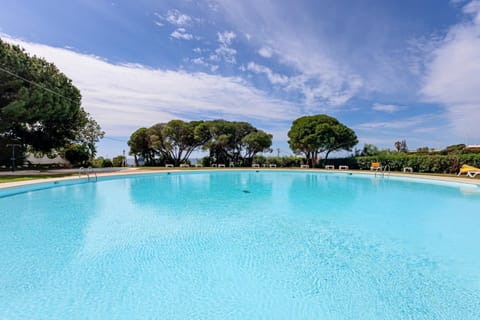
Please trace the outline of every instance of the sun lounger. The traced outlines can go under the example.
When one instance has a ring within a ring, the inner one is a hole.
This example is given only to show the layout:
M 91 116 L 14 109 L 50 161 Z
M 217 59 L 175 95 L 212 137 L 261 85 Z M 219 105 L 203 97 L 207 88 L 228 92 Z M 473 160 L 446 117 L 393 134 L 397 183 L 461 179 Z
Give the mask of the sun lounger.
M 339 170 L 347 170 L 350 168 L 346 165 L 340 165 L 339 168 Z
M 335 169 L 334 165 L 325 165 L 325 169 L 328 170 L 334 170 Z
M 468 165 L 462 165 L 458 174 L 458 176 L 459 176 L 464 173 L 469 177 L 474 178 L 478 175 L 480 175 L 480 168 Z
M 476 172 L 474 171 L 480 171 L 480 169 L 476 167 L 468 165 L 462 165 L 458 174 L 458 176 L 465 173 L 466 174 L 468 174 L 469 170 L 470 171 Z
M 480 170 L 476 171 L 469 171 L 467 172 L 467 176 L 472 177 L 470 178 L 474 178 L 478 175 L 480 175 Z

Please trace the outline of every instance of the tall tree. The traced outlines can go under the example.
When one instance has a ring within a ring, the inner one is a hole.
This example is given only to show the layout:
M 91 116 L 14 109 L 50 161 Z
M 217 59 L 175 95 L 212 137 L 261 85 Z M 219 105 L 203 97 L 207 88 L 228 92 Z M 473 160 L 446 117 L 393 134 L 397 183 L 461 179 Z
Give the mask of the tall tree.
M 407 144 L 405 139 L 401 141 L 400 152 L 404 152 L 404 153 L 408 152 L 408 149 Z
M 397 149 L 397 152 L 400 152 L 402 144 L 400 141 L 396 141 L 394 144 L 396 149 Z
M 30 56 L 20 47 L 8 44 L 0 40 L 0 94 L 0 135 L 18 141 L 24 145 L 29 145 L 33 150 L 46 152 L 63 147 L 76 139 L 76 133 L 89 122 L 86 114 L 81 107 L 81 96 L 79 91 L 66 76 L 59 71 L 54 65 L 42 59 Z
M 243 163 L 245 159 L 242 153 L 246 144 L 243 139 L 251 133 L 259 131 L 254 126 L 247 122 L 233 122 L 220 119 L 206 122 L 208 128 L 210 133 L 210 138 L 206 144 L 205 142 L 203 149 L 210 151 L 210 156 L 214 162 L 227 164 L 232 163 L 238 165 Z
M 167 159 L 177 166 L 188 159 L 193 151 L 202 146 L 209 138 L 209 136 L 205 130 L 196 129 L 203 124 L 203 121 L 197 121 L 185 122 L 181 120 L 171 120 L 171 121 L 162 126 L 160 139 L 152 139 L 157 150 L 167 156 Z
M 289 139 L 289 144 L 292 150 L 296 153 L 301 153 L 305 155 L 308 163 L 314 166 L 320 153 L 325 152 L 325 161 L 331 152 L 343 150 L 351 151 L 351 148 L 357 144 L 358 140 L 354 131 L 341 123 L 336 119 L 327 115 L 321 114 L 322 115 L 307 116 L 301 117 L 293 121 L 292 127 L 288 133 Z
M 245 153 L 243 157 L 247 165 L 251 164 L 253 158 L 257 153 L 271 151 L 272 139 L 273 136 L 261 130 L 251 132 L 242 138 L 242 144 L 245 150 Z
M 105 136 L 105 132 L 101 128 L 99 124 L 86 112 L 85 116 L 87 120 L 84 126 L 78 130 L 75 138 L 74 142 L 83 146 L 87 150 L 90 160 L 94 159 L 97 151 L 96 147 L 96 143 Z
M 130 154 L 134 155 L 135 163 L 138 167 L 139 164 L 138 157 L 143 157 L 146 163 L 150 164 L 154 162 L 154 157 L 155 153 L 152 147 L 151 141 L 149 133 L 149 129 L 143 127 L 136 130 L 130 137 L 128 144 L 130 148 Z

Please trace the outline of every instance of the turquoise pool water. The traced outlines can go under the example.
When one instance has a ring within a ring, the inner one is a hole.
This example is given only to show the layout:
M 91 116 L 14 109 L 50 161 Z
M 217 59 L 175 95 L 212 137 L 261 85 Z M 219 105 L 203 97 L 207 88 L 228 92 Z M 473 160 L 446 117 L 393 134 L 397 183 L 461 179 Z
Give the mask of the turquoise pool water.
M 41 190 L 16 189 L 15 193 L 0 190 L 0 244 L 0 319 L 478 319 L 480 314 L 480 187 L 457 184 L 432 184 L 419 181 L 332 173 L 268 171 L 217 172 L 204 173 L 156 174 L 104 180 L 93 183 L 43 185 Z

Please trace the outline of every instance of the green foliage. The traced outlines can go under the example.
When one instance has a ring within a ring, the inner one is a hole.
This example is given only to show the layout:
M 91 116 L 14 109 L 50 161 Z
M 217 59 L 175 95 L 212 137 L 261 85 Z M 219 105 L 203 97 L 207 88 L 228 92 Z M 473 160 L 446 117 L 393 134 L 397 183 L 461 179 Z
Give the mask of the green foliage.
M 211 158 L 208 156 L 203 157 L 200 161 L 200 164 L 205 167 L 209 167 L 211 164 L 211 160 L 210 162 Z
M 104 159 L 102 166 L 102 167 L 106 168 L 109 167 L 113 167 L 113 164 L 111 159 L 105 158 L 107 159 Z
M 396 147 L 397 152 L 400 152 L 402 144 L 401 141 L 397 141 L 394 143 L 395 149 Z
M 363 156 L 338 159 L 329 159 L 326 164 L 331 164 L 336 166 L 341 165 L 347 165 L 352 169 L 356 169 L 369 170 L 372 162 L 380 162 L 384 166 L 388 165 L 392 171 L 402 171 L 404 167 L 412 167 L 415 172 L 430 173 L 448 173 L 453 174 L 459 172 L 459 168 L 464 164 L 480 167 L 480 154 L 437 155 L 407 154 L 401 153 L 393 153 L 389 154 L 386 154 L 374 156 Z
M 424 147 L 417 148 L 416 153 L 419 154 L 429 154 L 430 152 L 430 151 L 429 147 L 426 146 Z
M 0 71 L 0 135 L 18 140 L 21 144 L 31 146 L 34 150 L 48 152 L 53 149 L 58 149 L 76 140 L 76 136 L 80 129 L 84 127 L 88 121 L 86 114 L 80 106 L 81 98 L 79 90 L 73 86 L 72 82 L 53 65 L 42 59 L 35 57 L 31 57 L 23 50 L 17 46 L 10 45 L 0 40 L 0 65 L 11 73 Z M 12 75 L 13 73 L 29 81 L 25 81 Z
M 449 154 L 457 154 L 462 152 L 466 147 L 466 145 L 464 144 L 458 144 L 456 145 L 452 145 L 448 146 L 444 149 L 440 151 L 440 154 L 446 155 Z
M 364 144 L 364 146 L 361 152 L 360 153 L 361 156 L 370 156 L 379 155 L 382 151 L 379 150 L 375 145 L 371 144 Z
M 67 160 L 74 166 L 86 166 L 89 159 L 90 159 L 90 155 L 88 150 L 86 146 L 78 144 L 72 144 L 63 149 L 62 156 Z
M 112 160 L 113 167 L 120 167 L 124 166 L 125 162 L 125 157 L 121 155 L 114 157 Z
M 92 167 L 96 168 L 100 168 L 113 167 L 113 164 L 111 159 L 101 157 L 97 157 L 99 158 L 93 159 L 92 163 Z
M 145 162 L 148 166 L 149 164 L 153 165 L 154 162 L 155 152 L 152 146 L 152 137 L 153 133 L 147 128 L 143 127 L 136 130 L 130 137 L 129 141 L 127 142 L 130 148 L 129 154 L 134 155 L 135 163 L 137 167 L 139 165 L 138 158 L 141 157 L 145 159 Z
M 76 133 L 75 142 L 82 145 L 87 152 L 89 157 L 89 159 L 93 159 L 96 155 L 96 143 L 104 137 L 105 133 L 106 132 L 102 131 L 100 126 L 90 115 L 85 113 L 86 121 L 85 125 L 79 129 Z
M 253 159 L 253 163 L 263 164 L 270 165 L 270 164 L 274 164 L 278 167 L 298 167 L 302 164 L 303 158 L 295 157 L 295 156 L 273 157 L 255 156 Z
M 260 152 L 266 152 L 271 151 L 272 140 L 273 136 L 270 134 L 268 134 L 261 130 L 251 132 L 242 138 L 242 146 L 244 146 L 245 152 L 243 157 L 246 165 L 251 164 L 251 160 L 254 156 L 256 154 Z
M 223 163 L 227 165 L 231 163 L 237 166 L 245 165 L 245 162 L 250 162 L 252 157 L 258 152 L 253 145 L 254 136 L 252 136 L 246 140 L 242 140 L 251 133 L 258 131 L 257 129 L 247 122 L 232 122 L 224 120 L 213 120 L 205 123 L 206 130 L 208 131 L 208 140 L 201 149 L 209 151 L 212 163 Z M 251 148 L 250 152 L 244 148 Z
M 130 153 L 134 155 L 136 160 L 140 156 L 146 159 L 146 165 L 158 164 L 162 162 L 171 163 L 177 166 L 183 163 L 187 163 L 192 152 L 199 149 L 206 150 L 210 152 L 208 164 L 221 163 L 228 165 L 233 162 L 236 166 L 248 164 L 255 154 L 270 150 L 272 135 L 257 129 L 247 122 L 231 122 L 223 120 L 185 122 L 181 120 L 173 120 L 167 123 L 160 123 L 148 128 L 141 128 L 135 131 L 129 139 Z
M 310 164 L 314 165 L 317 158 L 320 153 L 325 152 L 325 159 L 328 159 L 328 155 L 332 152 L 343 150 L 350 151 L 358 142 L 355 132 L 334 118 L 323 114 L 319 115 L 301 117 L 293 121 L 292 127 L 288 133 L 289 139 L 289 144 L 294 153 L 303 153 Z
M 165 124 L 158 124 L 152 127 L 149 132 L 153 149 L 164 158 L 167 162 L 172 163 L 177 166 L 182 163 L 186 163 L 192 152 L 202 146 L 209 139 L 208 132 L 203 126 L 203 121 L 197 121 L 185 122 L 181 120 L 172 120 Z

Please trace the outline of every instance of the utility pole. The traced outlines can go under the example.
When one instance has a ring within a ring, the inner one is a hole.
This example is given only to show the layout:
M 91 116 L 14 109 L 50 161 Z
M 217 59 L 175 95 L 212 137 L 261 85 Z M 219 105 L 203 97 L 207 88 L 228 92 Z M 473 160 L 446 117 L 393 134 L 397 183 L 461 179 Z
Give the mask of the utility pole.
M 20 147 L 22 145 L 20 144 L 7 144 L 7 147 L 12 147 L 12 159 L 11 157 L 12 163 L 12 170 L 14 173 L 15 169 L 15 159 L 16 161 L 15 154 L 15 149 L 16 147 Z
M 126 161 L 125 154 L 125 150 L 123 150 L 123 163 L 122 167 L 126 167 Z
M 280 148 L 278 148 L 276 149 L 277 153 L 277 157 L 280 157 Z

